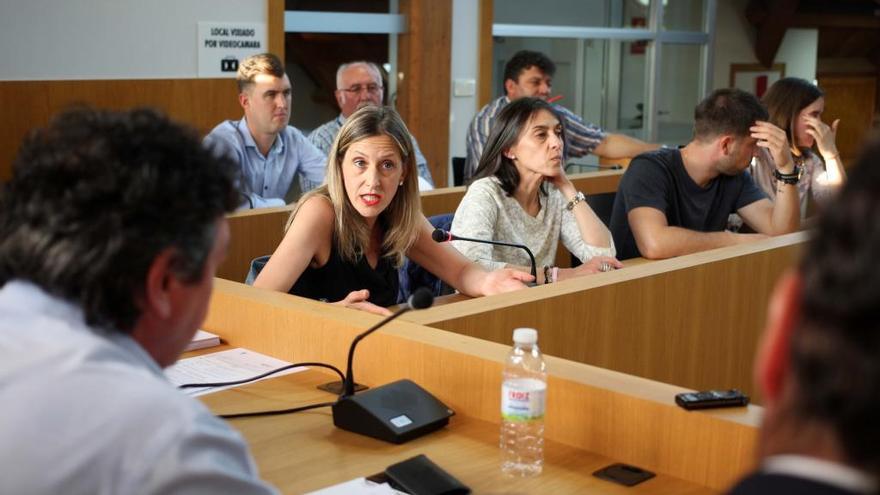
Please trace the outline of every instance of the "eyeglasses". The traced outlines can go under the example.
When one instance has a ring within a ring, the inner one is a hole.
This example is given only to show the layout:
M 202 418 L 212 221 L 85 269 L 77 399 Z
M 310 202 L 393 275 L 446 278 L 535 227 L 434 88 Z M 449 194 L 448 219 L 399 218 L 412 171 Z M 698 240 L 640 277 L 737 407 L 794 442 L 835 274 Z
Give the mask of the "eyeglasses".
M 371 94 L 377 94 L 381 92 L 383 88 L 381 85 L 373 84 L 369 84 L 365 86 L 358 84 L 348 88 L 340 89 L 340 91 L 343 91 L 353 95 L 358 94 L 365 90 Z

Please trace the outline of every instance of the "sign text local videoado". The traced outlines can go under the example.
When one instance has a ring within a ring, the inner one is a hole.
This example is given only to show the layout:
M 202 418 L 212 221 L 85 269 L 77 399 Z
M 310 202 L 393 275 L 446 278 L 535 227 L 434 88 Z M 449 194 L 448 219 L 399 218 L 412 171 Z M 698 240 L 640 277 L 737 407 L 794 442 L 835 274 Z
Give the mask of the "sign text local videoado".
M 249 56 L 267 51 L 265 23 L 232 23 L 198 22 L 198 51 L 199 77 L 235 77 L 240 61 Z

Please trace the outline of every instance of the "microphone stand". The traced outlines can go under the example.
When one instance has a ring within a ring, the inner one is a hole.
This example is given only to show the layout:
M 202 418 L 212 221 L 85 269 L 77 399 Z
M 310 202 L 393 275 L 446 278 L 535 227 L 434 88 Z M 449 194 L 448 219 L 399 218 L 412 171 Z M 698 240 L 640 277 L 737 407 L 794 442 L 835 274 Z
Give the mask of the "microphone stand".
M 393 443 L 402 443 L 444 427 L 455 412 L 427 391 L 409 379 L 403 379 L 374 388 L 361 393 L 355 394 L 352 362 L 355 348 L 358 342 L 402 314 L 412 309 L 422 309 L 431 306 L 434 298 L 428 289 L 420 288 L 409 299 L 406 305 L 356 337 L 351 344 L 348 356 L 348 364 L 342 392 L 336 402 L 331 406 L 334 425 L 342 429 Z
M 354 394 L 356 385 L 353 376 L 353 358 L 356 346 L 363 339 L 386 324 L 412 309 L 411 304 L 406 304 L 395 313 L 387 317 L 364 332 L 355 337 L 350 347 L 347 359 L 347 367 L 345 380 L 342 384 L 342 391 L 339 398 L 350 396 Z M 339 382 L 334 382 L 326 385 L 334 385 Z
M 438 240 L 439 236 L 434 236 L 432 233 L 432 238 L 438 242 L 456 240 L 483 243 L 502 246 L 518 248 L 525 250 L 530 259 L 531 265 L 531 274 L 536 282 L 537 280 L 536 260 L 531 250 L 525 245 L 498 241 L 461 237 L 445 231 L 441 229 L 435 229 L 434 233 L 440 231 L 445 239 Z

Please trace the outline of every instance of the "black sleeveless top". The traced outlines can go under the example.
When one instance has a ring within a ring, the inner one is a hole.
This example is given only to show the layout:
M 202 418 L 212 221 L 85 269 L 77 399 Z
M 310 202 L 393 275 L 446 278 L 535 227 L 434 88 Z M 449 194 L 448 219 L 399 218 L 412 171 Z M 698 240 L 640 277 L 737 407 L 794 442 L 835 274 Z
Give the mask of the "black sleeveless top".
M 379 306 L 387 307 L 397 303 L 399 285 L 398 272 L 390 258 L 380 257 L 375 270 L 369 265 L 366 257 L 362 256 L 353 264 L 344 260 L 339 256 L 335 242 L 332 242 L 330 255 L 326 264 L 318 268 L 307 267 L 288 293 L 308 298 L 335 302 L 343 299 L 352 291 L 368 289 L 370 293 L 368 301 Z

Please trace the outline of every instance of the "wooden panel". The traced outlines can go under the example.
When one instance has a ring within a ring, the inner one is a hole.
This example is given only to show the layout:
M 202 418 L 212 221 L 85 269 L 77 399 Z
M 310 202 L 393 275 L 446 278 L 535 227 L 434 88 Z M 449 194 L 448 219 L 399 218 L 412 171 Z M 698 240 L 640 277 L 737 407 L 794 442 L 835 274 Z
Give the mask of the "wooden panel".
M 56 113 L 74 104 L 83 103 L 100 108 L 115 109 L 128 109 L 139 106 L 150 106 L 160 109 L 179 121 L 189 124 L 204 134 L 224 119 L 240 118 L 242 112 L 237 100 L 235 82 L 229 79 L 151 79 L 147 80 L 23 81 L 0 81 L 0 106 L 7 117 L 0 122 L 0 182 L 11 178 L 11 162 L 23 138 L 29 130 L 46 125 Z
M 248 272 L 251 260 L 260 256 L 272 254 L 284 236 L 284 228 L 294 206 L 289 205 L 283 207 L 248 210 L 227 215 L 230 229 L 230 242 L 226 257 L 217 270 L 216 276 L 222 278 L 243 283 Z
M 806 234 L 797 233 L 748 244 L 718 249 L 667 260 L 640 264 L 617 271 L 585 277 L 507 294 L 463 301 L 404 315 L 405 319 L 466 335 L 501 343 L 510 342 L 512 329 L 521 326 L 539 329 L 541 347 L 548 354 L 695 389 L 738 388 L 760 400 L 752 383 L 752 366 L 758 337 L 764 326 L 767 303 L 778 276 L 794 263 Z
M 876 103 L 875 99 L 877 92 L 877 78 L 873 76 L 857 75 L 820 75 L 818 79 L 819 85 L 825 92 L 825 111 L 822 119 L 829 124 L 835 119 L 842 119 L 838 129 L 837 140 L 837 145 L 845 166 L 851 166 L 857 158 L 866 137 L 871 128 Z
M 267 23 L 268 51 L 278 56 L 282 61 L 285 60 L 285 35 L 284 24 L 285 0 L 267 0 Z
M 752 466 L 761 408 L 755 406 L 722 412 L 692 413 L 673 406 L 673 396 L 684 389 L 553 357 L 546 357 L 550 374 L 545 435 L 548 441 L 549 480 L 545 475 L 523 485 L 528 492 L 545 492 L 544 484 L 564 477 L 559 468 L 575 469 L 580 475 L 568 481 L 582 487 L 589 486 L 588 454 L 560 448 L 556 443 L 636 465 L 720 491 Z M 274 429 L 286 419 L 235 421 L 254 443 L 261 466 L 291 485 L 290 491 L 303 492 L 286 462 L 313 462 L 326 468 L 338 451 L 350 446 L 352 452 L 370 452 L 370 456 L 345 456 L 343 460 L 361 466 L 356 473 L 344 469 L 343 479 L 365 474 L 359 470 L 377 470 L 389 463 L 383 453 L 401 459 L 424 446 L 437 452 L 434 442 L 457 442 L 449 437 L 470 437 L 472 420 L 494 424 L 480 429 L 468 444 L 495 464 L 501 368 L 509 347 L 397 320 L 363 341 L 358 348 L 354 374 L 363 384 L 377 385 L 405 377 L 414 380 L 457 411 L 450 428 L 400 448 L 356 437 L 326 426 L 302 431 L 296 437 L 321 444 L 319 458 L 297 443 L 297 448 L 279 450 L 269 437 L 280 437 Z M 284 294 L 217 279 L 205 328 L 220 335 L 229 345 L 245 347 L 291 361 L 317 360 L 343 366 L 351 338 L 379 320 L 377 316 Z M 240 403 L 256 409 L 265 404 L 251 402 L 255 395 L 242 390 L 247 399 L 223 406 L 225 411 L 240 410 Z M 462 480 L 477 487 L 496 479 L 482 480 L 475 471 L 465 471 Z M 267 467 L 259 455 L 274 449 L 273 463 Z M 437 459 L 445 459 L 467 450 L 459 445 Z M 286 421 L 297 425 L 312 413 Z M 594 485 L 598 489 L 617 490 L 613 485 Z M 569 464 L 563 460 L 569 453 L 577 460 Z M 288 456 L 298 456 L 295 461 L 278 460 Z M 356 457 L 383 456 L 372 461 Z M 252 422 L 264 422 L 262 427 L 250 426 Z M 326 478 L 311 483 L 326 484 Z M 322 411 L 322 421 L 330 422 Z
M 399 36 L 398 67 L 403 76 L 398 83 L 397 107 L 412 134 L 416 137 L 428 162 L 435 185 L 448 185 L 449 151 L 449 131 L 451 40 L 452 0 L 401 0 L 400 11 L 408 19 L 408 32 Z

